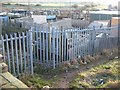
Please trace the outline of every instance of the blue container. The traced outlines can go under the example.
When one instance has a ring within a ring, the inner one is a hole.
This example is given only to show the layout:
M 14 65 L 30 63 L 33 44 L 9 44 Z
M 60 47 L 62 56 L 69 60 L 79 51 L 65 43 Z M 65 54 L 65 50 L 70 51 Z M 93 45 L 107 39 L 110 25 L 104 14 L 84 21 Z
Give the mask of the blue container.
M 55 20 L 56 19 L 56 15 L 48 15 L 47 18 L 47 20 Z
M 1 14 L 0 19 L 2 19 L 3 24 L 6 25 L 7 25 L 9 21 L 9 17 L 4 15 L 2 15 Z

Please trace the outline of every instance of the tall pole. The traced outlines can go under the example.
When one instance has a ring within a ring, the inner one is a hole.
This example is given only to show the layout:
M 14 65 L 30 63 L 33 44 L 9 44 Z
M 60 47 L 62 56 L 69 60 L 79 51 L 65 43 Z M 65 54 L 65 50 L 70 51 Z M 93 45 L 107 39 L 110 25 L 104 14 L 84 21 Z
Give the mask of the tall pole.
M 28 0 L 28 15 L 30 18 L 30 1 Z
M 72 9 L 71 0 L 70 1 L 70 12 Z
M 1 48 L 2 48 L 2 40 L 1 40 L 1 35 L 2 35 L 2 18 L 0 18 L 0 53 L 2 53 Z M 0 2 L 0 12 L 2 12 L 2 2 Z M 2 70 L 0 69 L 0 73 Z M 0 81 L 2 81 L 1 79 Z M 1 83 L 1 82 L 0 82 Z
M 0 36 L 2 33 L 2 18 L 0 18 Z M 0 2 L 0 12 L 2 12 L 2 2 Z

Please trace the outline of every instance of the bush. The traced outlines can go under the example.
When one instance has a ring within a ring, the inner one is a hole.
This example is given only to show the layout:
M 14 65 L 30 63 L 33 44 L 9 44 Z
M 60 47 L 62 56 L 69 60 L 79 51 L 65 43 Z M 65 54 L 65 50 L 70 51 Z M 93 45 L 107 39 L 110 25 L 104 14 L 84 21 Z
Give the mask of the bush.
M 7 23 L 9 24 L 6 26 L 3 25 L 2 28 L 2 35 L 8 34 L 9 35 L 15 33 L 19 33 L 29 31 L 27 29 L 18 27 L 19 26 L 12 26 L 11 23 Z

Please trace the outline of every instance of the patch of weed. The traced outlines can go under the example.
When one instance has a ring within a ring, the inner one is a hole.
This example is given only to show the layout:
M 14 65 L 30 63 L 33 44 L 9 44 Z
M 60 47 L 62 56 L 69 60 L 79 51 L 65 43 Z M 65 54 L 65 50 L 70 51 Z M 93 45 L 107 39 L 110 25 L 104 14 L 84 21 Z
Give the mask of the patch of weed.
M 98 88 L 104 88 L 109 87 L 109 86 L 113 84 L 113 88 L 114 86 L 116 87 L 115 83 L 119 84 L 117 83 L 118 79 L 120 82 L 120 78 L 117 76 L 120 75 L 120 73 L 118 69 L 119 68 L 118 63 L 118 59 L 113 59 L 115 60 L 112 60 L 103 64 L 90 69 L 90 70 L 83 72 L 79 74 L 75 78 L 70 84 L 71 87 L 76 88 L 81 88 L 79 87 L 88 88 L 93 88 L 91 87 Z M 110 81 L 115 81 L 111 83 Z

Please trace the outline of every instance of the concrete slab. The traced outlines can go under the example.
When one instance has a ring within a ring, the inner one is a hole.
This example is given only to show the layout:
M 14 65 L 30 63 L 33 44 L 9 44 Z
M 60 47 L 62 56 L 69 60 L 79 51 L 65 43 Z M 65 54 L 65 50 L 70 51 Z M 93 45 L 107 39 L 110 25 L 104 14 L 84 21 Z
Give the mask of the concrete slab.
M 2 87 L 3 88 L 15 88 L 26 89 L 24 90 L 29 89 L 26 85 L 15 77 L 11 74 L 8 72 L 0 74 L 0 77 L 2 77 L 2 85 L 1 83 Z

